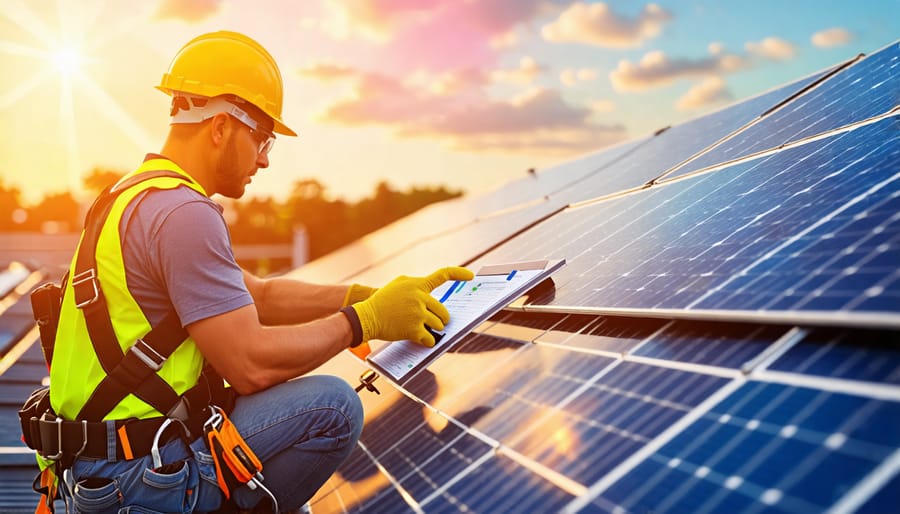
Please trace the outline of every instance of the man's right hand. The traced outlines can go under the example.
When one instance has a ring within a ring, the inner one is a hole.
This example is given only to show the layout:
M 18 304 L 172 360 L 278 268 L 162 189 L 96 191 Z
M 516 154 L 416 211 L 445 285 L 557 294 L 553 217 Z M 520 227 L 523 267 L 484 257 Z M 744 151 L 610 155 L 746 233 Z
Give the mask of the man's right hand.
M 362 340 L 378 339 L 390 341 L 408 339 L 428 347 L 434 346 L 435 340 L 424 326 L 441 331 L 450 318 L 447 308 L 429 293 L 447 280 L 471 280 L 475 275 L 468 269 L 460 267 L 446 267 L 438 270 L 426 277 L 398 277 L 385 286 L 376 290 L 372 296 L 365 300 L 352 305 L 359 318 L 363 334 Z

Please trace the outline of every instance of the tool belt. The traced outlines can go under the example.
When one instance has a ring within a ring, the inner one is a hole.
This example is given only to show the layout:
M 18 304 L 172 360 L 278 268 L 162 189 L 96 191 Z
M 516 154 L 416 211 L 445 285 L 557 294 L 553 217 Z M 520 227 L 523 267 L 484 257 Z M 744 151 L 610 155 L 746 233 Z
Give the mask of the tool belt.
M 83 420 L 79 421 L 65 420 L 54 413 L 50 405 L 49 388 L 42 388 L 34 392 L 19 412 L 24 442 L 45 458 L 60 462 L 65 469 L 78 457 L 111 460 L 129 460 L 143 457 L 150 454 L 154 436 L 167 417 L 163 416 L 145 419 L 132 419 L 94 422 Z M 192 438 L 202 437 L 203 433 L 203 424 L 210 415 L 210 388 L 204 375 L 197 385 L 181 397 L 187 417 L 182 419 Z M 215 395 L 221 404 L 233 406 L 233 399 L 221 398 L 229 395 L 230 389 L 223 389 L 223 394 Z

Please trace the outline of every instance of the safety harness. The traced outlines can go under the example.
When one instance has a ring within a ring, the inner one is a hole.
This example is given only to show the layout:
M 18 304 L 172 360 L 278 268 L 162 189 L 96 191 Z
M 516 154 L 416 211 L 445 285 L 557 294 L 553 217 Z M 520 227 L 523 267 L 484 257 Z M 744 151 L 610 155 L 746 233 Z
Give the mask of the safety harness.
M 215 404 L 230 412 L 234 400 L 221 379 L 208 365 L 203 371 L 196 385 L 180 396 L 158 373 L 167 359 L 189 336 L 174 310 L 124 352 L 119 344 L 110 316 L 107 302 L 97 275 L 96 251 L 101 231 L 116 200 L 123 191 L 144 181 L 159 177 L 172 177 L 187 182 L 187 178 L 173 171 L 159 170 L 140 173 L 108 188 L 97 198 L 86 216 L 84 232 L 71 278 L 75 304 L 83 313 L 93 349 L 106 375 L 95 389 L 74 420 L 66 420 L 56 415 L 50 405 L 49 388 L 42 388 L 33 393 L 19 413 L 25 444 L 53 463 L 35 482 L 35 489 L 45 495 L 47 509 L 51 511 L 56 490 L 46 475 L 48 470 L 57 477 L 79 457 L 112 460 L 142 458 L 150 453 L 166 420 L 179 420 L 190 433 L 184 435 L 192 439 L 202 436 L 204 422 L 212 415 L 208 405 Z M 52 365 L 55 330 L 65 286 L 46 288 L 31 301 L 41 332 L 42 345 L 48 368 Z M 104 421 L 104 417 L 130 393 L 165 415 L 151 418 Z

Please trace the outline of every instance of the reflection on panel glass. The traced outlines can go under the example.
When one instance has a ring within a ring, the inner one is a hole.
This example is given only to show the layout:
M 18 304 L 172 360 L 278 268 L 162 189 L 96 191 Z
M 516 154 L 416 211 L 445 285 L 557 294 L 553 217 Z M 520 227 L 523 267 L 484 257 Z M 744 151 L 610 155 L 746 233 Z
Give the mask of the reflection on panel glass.
M 616 317 L 598 317 L 595 322 L 580 332 L 562 342 L 568 346 L 625 354 L 642 341 L 668 323 L 664 320 L 641 318 L 643 319 Z
M 820 512 L 831 506 L 900 446 L 900 403 L 774 384 L 750 382 L 738 390 L 604 492 L 594 506 L 609 513 L 616 507 L 632 511 L 734 512 L 766 509 L 782 512 Z
M 535 343 L 558 344 L 564 344 L 571 338 L 592 324 L 597 320 L 597 316 L 591 315 L 569 314 L 559 323 L 534 340 Z
M 732 324 L 724 323 L 687 321 L 678 321 L 647 340 L 636 349 L 632 354 L 654 358 L 733 368 L 740 368 L 749 361 L 755 358 L 779 338 L 787 332 L 788 328 L 776 326 L 765 326 L 737 323 Z
M 519 312 L 512 313 L 503 320 L 496 323 L 487 328 L 484 333 L 492 336 L 518 340 L 524 342 L 532 342 L 557 325 L 567 315 L 552 313 L 526 313 Z
M 634 363 L 624 362 L 603 374 L 586 389 L 566 404 L 556 413 L 512 443 L 511 447 L 579 483 L 589 486 L 687 413 L 726 382 L 722 378 Z M 555 451 L 560 439 L 567 441 L 570 449 L 565 452 Z
M 430 238 L 423 239 L 419 236 L 412 245 L 376 263 L 371 267 L 349 277 L 353 281 L 376 285 L 384 284 L 399 274 L 414 275 L 425 275 L 442 266 L 465 264 L 500 242 L 558 210 L 562 207 L 544 199 L 520 208 L 477 220 L 466 225 Z M 523 259 L 514 259 L 508 262 L 515 262 Z
M 774 370 L 854 380 L 895 384 L 900 386 L 900 334 L 892 331 L 815 329 L 767 368 Z
M 447 413 L 471 426 L 492 439 L 505 443 L 530 428 L 536 426 L 561 403 L 575 393 L 613 362 L 612 358 L 574 352 L 552 347 L 530 346 L 517 354 L 472 388 L 459 396 L 445 408 Z
M 678 170 L 675 176 L 749 155 L 831 130 L 889 112 L 898 105 L 897 92 L 900 88 L 900 45 L 894 43 L 878 52 L 869 56 L 828 79 L 820 85 L 792 101 L 782 108 L 766 116 L 759 122 Z

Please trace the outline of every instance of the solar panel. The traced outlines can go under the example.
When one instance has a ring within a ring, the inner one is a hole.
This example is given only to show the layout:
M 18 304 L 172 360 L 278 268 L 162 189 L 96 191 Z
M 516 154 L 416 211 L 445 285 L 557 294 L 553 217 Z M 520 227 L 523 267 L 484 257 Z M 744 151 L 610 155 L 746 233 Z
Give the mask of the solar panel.
M 643 356 L 658 359 L 739 369 L 758 356 L 767 348 L 787 332 L 788 328 L 777 326 L 763 326 L 739 323 L 693 322 L 679 321 L 673 323 L 664 330 L 647 339 L 633 351 L 633 355 Z
M 707 115 L 664 130 L 652 137 L 636 151 L 628 154 L 608 167 L 575 184 L 561 194 L 571 203 L 582 201 L 642 186 L 661 175 L 669 169 L 724 138 L 806 87 L 822 78 L 829 70 L 825 70 Z
M 358 281 L 366 280 L 365 272 L 373 276 L 369 280 L 388 280 L 394 277 L 394 272 L 381 273 L 368 269 L 381 267 L 393 270 L 397 267 L 397 260 L 404 259 L 408 262 L 429 262 L 427 258 L 405 256 L 412 251 L 432 252 L 431 247 L 456 248 L 460 243 L 446 242 L 456 234 L 462 233 L 469 249 L 468 253 L 453 256 L 458 262 L 473 257 L 499 243 L 508 235 L 567 205 L 567 197 L 557 194 L 585 177 L 598 172 L 645 143 L 647 139 L 637 139 L 534 173 L 529 173 L 498 190 L 474 196 L 466 196 L 428 206 L 382 229 L 348 245 L 289 274 L 292 278 L 321 282 L 345 282 L 352 278 Z M 518 222 L 511 228 L 491 226 L 486 231 L 481 223 L 495 221 L 517 211 Z M 482 239 L 476 244 L 469 244 L 466 230 L 475 230 Z M 420 273 L 432 271 L 423 267 Z
M 834 378 L 900 385 L 900 340 L 896 332 L 873 330 L 846 330 L 820 329 L 811 332 L 793 346 L 768 369 L 779 371 L 800 373 Z
M 806 512 L 822 511 L 837 503 L 861 481 L 878 468 L 883 458 L 900 447 L 900 403 L 891 402 L 786 385 L 751 381 L 741 387 L 608 488 L 602 491 L 585 512 L 647 511 L 732 512 L 755 510 Z M 886 513 L 897 507 L 895 503 L 879 505 Z
M 675 176 L 777 147 L 795 141 L 890 112 L 900 104 L 900 43 L 894 42 L 881 50 L 861 60 L 790 103 L 766 116 L 757 123 L 676 171 Z
M 462 263 L 470 261 L 502 241 L 503 237 L 511 236 L 561 208 L 543 198 L 535 203 L 487 217 L 457 229 L 421 241 L 397 253 L 350 277 L 353 281 L 377 285 L 384 284 L 399 274 L 399 270 L 408 275 L 427 275 L 440 266 Z
M 371 413 L 363 443 L 365 459 L 342 468 L 312 507 L 314 512 L 396 511 L 403 512 L 738 512 L 892 511 L 900 501 L 900 271 L 900 155 L 898 115 L 886 116 L 883 84 L 893 88 L 890 48 L 836 73 L 802 94 L 796 95 L 825 76 L 819 74 L 641 142 L 551 199 L 583 200 L 508 239 L 505 231 L 494 233 L 495 248 L 468 264 L 473 267 L 490 262 L 565 257 L 569 264 L 521 301 L 490 319 L 421 371 L 399 383 L 383 384 L 399 396 Z M 724 138 L 723 147 L 781 121 L 791 127 L 787 146 L 700 173 L 661 178 L 647 188 L 609 196 L 640 184 L 642 177 L 617 175 L 633 167 L 653 177 Z M 404 259 L 388 259 L 374 267 L 386 275 L 441 251 L 430 241 Z M 378 487 L 367 489 L 353 465 L 380 479 Z M 856 95 L 850 106 L 826 107 L 837 95 Z M 472 239 L 472 248 L 490 243 L 489 227 Z M 785 106 L 747 126 L 747 122 L 786 98 Z M 457 241 L 478 232 L 460 228 Z M 356 501 L 335 506 L 335 496 L 352 499 Z M 395 428 L 413 424 L 402 437 Z
M 842 311 L 860 313 L 897 312 L 900 308 L 896 283 L 900 276 L 897 267 L 887 264 L 896 253 L 900 198 L 896 165 L 900 157 L 898 118 L 894 117 L 709 173 L 619 198 L 567 210 L 532 228 L 480 259 L 478 263 L 549 257 L 566 257 L 568 264 L 555 275 L 556 289 L 548 305 L 559 308 L 796 311 Z

